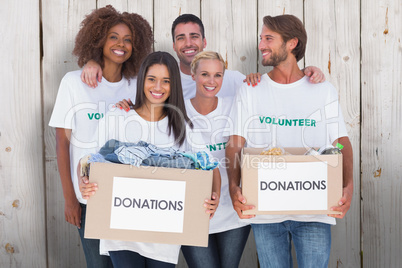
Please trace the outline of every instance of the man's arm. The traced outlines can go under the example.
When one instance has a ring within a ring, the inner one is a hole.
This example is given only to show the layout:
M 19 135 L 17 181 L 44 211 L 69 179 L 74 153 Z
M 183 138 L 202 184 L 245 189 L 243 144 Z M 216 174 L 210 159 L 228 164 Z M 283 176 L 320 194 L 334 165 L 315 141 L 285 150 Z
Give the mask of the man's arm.
M 245 139 L 240 136 L 234 135 L 230 136 L 226 149 L 227 166 L 227 170 L 229 182 L 229 190 L 232 201 L 233 207 L 236 212 L 241 219 L 246 219 L 254 217 L 256 215 L 243 215 L 241 211 L 253 209 L 255 206 L 246 205 L 246 200 L 242 193 L 240 186 L 240 176 L 241 166 L 240 157 L 241 151 L 245 144 Z
M 100 65 L 96 62 L 93 60 L 89 60 L 84 66 L 84 67 L 81 74 L 81 79 L 84 83 L 93 88 L 95 88 L 98 86 L 97 82 L 101 82 L 102 78 L 102 69 Z
M 328 215 L 337 218 L 343 218 L 346 214 L 350 207 L 353 195 L 353 153 L 350 141 L 348 137 L 341 137 L 334 142 L 334 147 L 338 142 L 344 146 L 342 150 L 343 160 L 343 194 L 342 198 L 338 201 L 338 206 L 330 208 L 334 211 L 339 211 L 343 213 L 340 215 L 334 214 Z
M 303 73 L 307 76 L 309 77 L 310 84 L 311 83 L 315 83 L 313 84 L 320 83 L 321 83 L 325 81 L 325 76 L 323 72 L 322 72 L 320 68 L 313 66 L 307 66 L 306 68 L 302 69 Z
M 70 129 L 56 128 L 56 142 L 57 160 L 65 202 L 65 220 L 70 223 L 80 228 L 81 216 L 81 208 L 76 196 L 73 185 L 71 177 L 70 162 L 70 155 L 69 151 L 70 143 L 71 131 Z

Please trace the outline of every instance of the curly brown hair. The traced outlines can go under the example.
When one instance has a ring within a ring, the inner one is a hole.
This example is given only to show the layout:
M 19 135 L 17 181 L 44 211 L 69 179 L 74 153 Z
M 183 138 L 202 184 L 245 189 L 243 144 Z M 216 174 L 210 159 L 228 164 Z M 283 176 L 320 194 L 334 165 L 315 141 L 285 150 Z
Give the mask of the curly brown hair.
M 76 37 L 73 53 L 78 57 L 78 64 L 80 68 L 91 59 L 98 63 L 103 69 L 103 47 L 105 43 L 109 29 L 118 24 L 122 23 L 127 25 L 133 34 L 133 49 L 131 57 L 122 64 L 122 75 L 128 79 L 137 75 L 141 64 L 144 59 L 152 50 L 153 38 L 151 26 L 149 24 L 143 17 L 137 14 L 125 12 L 121 13 L 115 10 L 110 4 L 105 7 L 97 9 L 85 17 L 85 18 L 81 23 L 81 28 Z

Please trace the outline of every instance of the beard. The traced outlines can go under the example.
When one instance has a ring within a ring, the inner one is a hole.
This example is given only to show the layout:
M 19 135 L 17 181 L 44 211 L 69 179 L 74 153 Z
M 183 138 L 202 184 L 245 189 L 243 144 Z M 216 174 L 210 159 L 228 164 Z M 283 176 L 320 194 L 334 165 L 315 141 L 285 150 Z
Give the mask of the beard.
M 262 65 L 265 66 L 271 66 L 275 67 L 279 65 L 279 64 L 287 59 L 286 44 L 284 41 L 283 43 L 279 49 L 278 51 L 274 52 L 272 50 L 271 55 L 269 58 L 265 59 L 262 60 Z

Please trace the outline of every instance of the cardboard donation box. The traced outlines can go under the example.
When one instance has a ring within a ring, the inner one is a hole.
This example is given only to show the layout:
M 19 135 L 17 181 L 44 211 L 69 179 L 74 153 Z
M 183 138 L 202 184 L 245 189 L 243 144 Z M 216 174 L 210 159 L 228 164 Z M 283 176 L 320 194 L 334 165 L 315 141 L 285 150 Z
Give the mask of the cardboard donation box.
M 242 186 L 242 192 L 246 199 L 248 204 L 255 206 L 255 209 L 242 212 L 246 215 L 271 214 L 340 214 L 340 212 L 330 211 L 330 208 L 337 205 L 342 195 L 342 154 L 326 155 L 303 155 L 307 151 L 303 148 L 285 148 L 285 155 L 259 155 L 264 149 L 250 148 L 244 148 L 242 152 L 241 182 Z
M 98 189 L 95 195 L 88 200 L 86 217 L 85 238 L 92 238 L 170 244 L 208 246 L 209 222 L 209 215 L 205 213 L 203 205 L 205 199 L 210 198 L 212 190 L 212 171 L 189 170 L 146 166 L 137 167 L 129 165 L 102 163 L 92 163 L 89 181 L 98 183 Z

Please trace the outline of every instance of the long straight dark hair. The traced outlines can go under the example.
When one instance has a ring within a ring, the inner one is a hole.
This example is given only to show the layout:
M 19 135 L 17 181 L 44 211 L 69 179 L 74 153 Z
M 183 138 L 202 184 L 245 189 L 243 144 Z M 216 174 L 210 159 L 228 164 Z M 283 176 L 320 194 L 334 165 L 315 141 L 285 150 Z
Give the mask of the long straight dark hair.
M 180 73 L 177 62 L 173 56 L 166 52 L 157 51 L 149 54 L 141 65 L 137 78 L 137 90 L 134 108 L 135 109 L 141 108 L 145 103 L 146 97 L 144 91 L 144 85 L 147 73 L 149 68 L 154 65 L 157 64 L 163 65 L 167 67 L 169 73 L 170 83 L 170 95 L 164 103 L 164 113 L 168 118 L 169 136 L 173 132 L 175 142 L 181 145 L 184 143 L 186 136 L 186 122 L 191 128 L 193 127 L 192 123 L 188 117 L 185 108 Z

